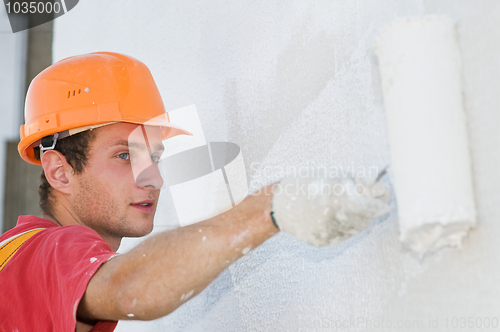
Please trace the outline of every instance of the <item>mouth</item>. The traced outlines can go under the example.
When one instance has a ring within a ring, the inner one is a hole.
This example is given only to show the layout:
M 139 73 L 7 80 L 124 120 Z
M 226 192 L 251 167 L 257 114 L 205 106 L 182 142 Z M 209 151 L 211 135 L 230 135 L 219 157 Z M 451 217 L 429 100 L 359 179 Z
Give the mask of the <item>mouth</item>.
M 154 211 L 155 200 L 151 199 L 147 200 L 141 201 L 140 202 L 132 203 L 131 206 L 140 210 L 147 213 L 153 213 Z

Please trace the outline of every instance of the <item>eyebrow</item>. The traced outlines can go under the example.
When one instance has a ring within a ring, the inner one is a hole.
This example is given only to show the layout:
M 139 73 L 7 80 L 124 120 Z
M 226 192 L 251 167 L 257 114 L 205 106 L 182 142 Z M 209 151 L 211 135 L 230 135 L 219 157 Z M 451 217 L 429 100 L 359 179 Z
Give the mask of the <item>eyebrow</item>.
M 130 148 L 141 149 L 147 149 L 147 147 L 145 144 L 136 142 L 130 142 L 122 140 L 117 142 L 111 146 L 125 146 Z M 154 147 L 154 151 L 164 151 L 164 146 L 161 144 L 156 144 Z

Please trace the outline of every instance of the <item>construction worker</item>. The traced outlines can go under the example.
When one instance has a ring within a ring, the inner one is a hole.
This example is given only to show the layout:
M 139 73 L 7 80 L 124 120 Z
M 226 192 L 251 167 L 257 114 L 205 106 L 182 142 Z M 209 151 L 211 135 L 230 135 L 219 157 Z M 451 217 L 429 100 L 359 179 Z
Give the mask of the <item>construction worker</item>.
M 298 200 L 287 193 L 275 196 L 281 198 L 274 203 L 275 216 L 271 214 L 274 184 L 248 197 L 231 210 L 202 222 L 152 236 L 125 254 L 116 253 L 123 237 L 139 237 L 150 234 L 163 180 L 156 166 L 163 150 L 162 140 L 190 133 L 170 122 L 158 90 L 149 70 L 143 63 L 131 57 L 115 53 L 101 52 L 71 57 L 57 62 L 38 75 L 31 83 L 26 99 L 25 123 L 21 128 L 20 155 L 25 161 L 43 166 L 39 192 L 42 217 L 20 216 L 16 227 L 0 236 L 0 331 L 113 331 L 118 320 L 150 320 L 165 316 L 201 291 L 234 261 L 278 232 L 278 226 L 290 229 L 286 216 L 290 212 L 297 216 L 288 219 L 296 225 L 299 214 L 289 207 L 289 199 Z M 380 193 L 366 196 L 374 209 L 364 217 L 363 222 L 387 212 Z M 317 234 L 326 242 L 329 233 L 314 227 L 305 232 Z M 320 211 L 331 202 L 321 198 Z M 299 205 L 305 206 L 306 198 L 298 198 Z M 332 202 L 332 211 L 337 211 L 338 201 Z M 321 212 L 322 218 L 332 219 L 330 214 Z

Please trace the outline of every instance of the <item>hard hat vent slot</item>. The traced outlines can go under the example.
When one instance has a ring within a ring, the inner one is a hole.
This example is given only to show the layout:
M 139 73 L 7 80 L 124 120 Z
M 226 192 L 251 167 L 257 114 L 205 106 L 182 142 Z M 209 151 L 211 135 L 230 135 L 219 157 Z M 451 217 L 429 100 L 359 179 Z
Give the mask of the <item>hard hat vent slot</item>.
M 71 91 L 69 91 L 68 92 L 68 99 L 71 98 Z M 76 94 L 76 90 L 73 90 L 72 93 L 73 91 L 73 96 L 77 95 Z M 79 89 L 78 92 L 78 94 L 81 94 L 81 89 Z

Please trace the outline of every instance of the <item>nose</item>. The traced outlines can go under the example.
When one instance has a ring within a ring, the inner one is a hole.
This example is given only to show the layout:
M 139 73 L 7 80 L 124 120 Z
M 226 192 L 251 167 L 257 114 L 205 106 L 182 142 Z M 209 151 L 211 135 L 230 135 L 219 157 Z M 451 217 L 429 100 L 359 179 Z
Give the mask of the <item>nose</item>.
M 148 189 L 160 189 L 163 185 L 163 179 L 161 175 L 157 165 L 155 163 L 151 163 L 151 165 L 147 167 L 142 171 L 138 174 L 135 180 L 137 185 L 141 188 Z

